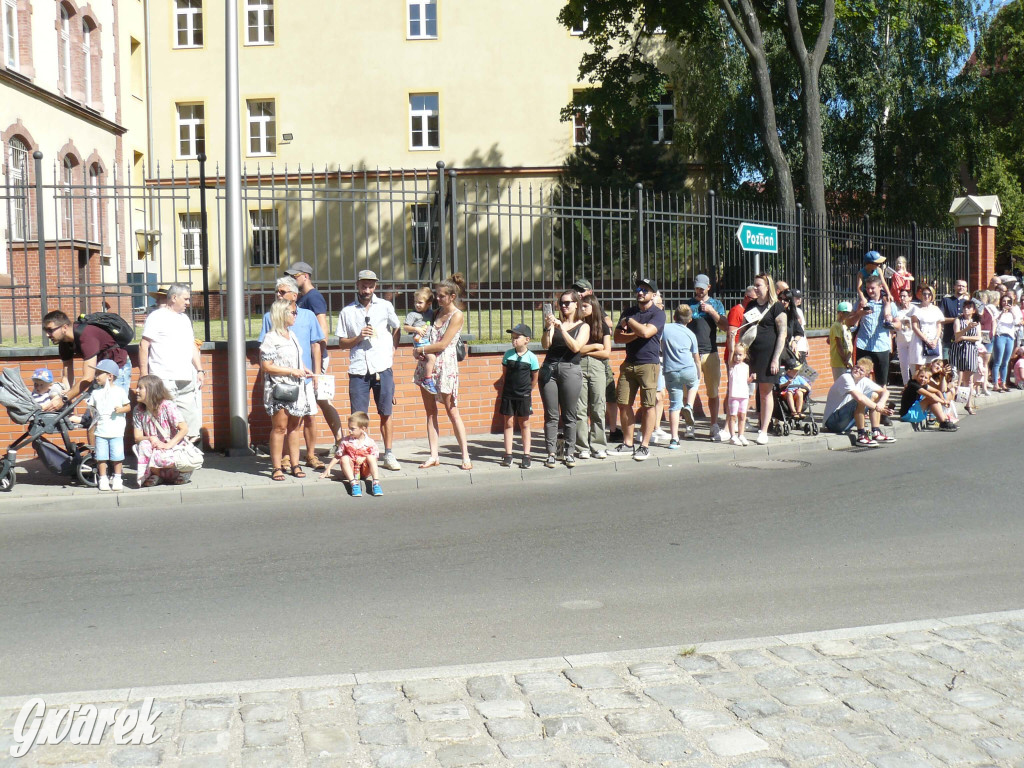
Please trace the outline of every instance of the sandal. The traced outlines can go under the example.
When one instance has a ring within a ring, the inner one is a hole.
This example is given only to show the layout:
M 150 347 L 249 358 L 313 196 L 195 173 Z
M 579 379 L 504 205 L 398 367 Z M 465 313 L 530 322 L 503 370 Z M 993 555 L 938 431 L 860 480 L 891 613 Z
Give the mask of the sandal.
M 324 470 L 326 466 L 318 457 L 314 457 L 311 459 L 307 459 L 306 463 L 307 467 L 316 472 L 320 472 Z
M 285 478 L 284 470 L 280 467 L 275 467 L 272 472 L 271 479 L 274 481 L 283 481 L 287 478 Z
M 473 466 L 471 462 L 467 461 L 461 464 L 460 469 L 465 471 L 469 471 L 473 469 Z
M 291 472 L 291 466 L 290 457 L 286 456 L 282 458 L 282 469 L 286 472 Z
M 301 467 L 296 465 L 292 467 L 291 472 L 291 476 L 298 478 L 303 478 L 307 475 L 304 472 Z
M 418 468 L 423 469 L 440 466 L 440 462 L 438 458 L 433 458 L 426 461 L 418 466 Z
M 976 415 L 977 411 L 976 410 L 973 406 L 965 406 L 965 410 L 968 414 L 972 415 Z

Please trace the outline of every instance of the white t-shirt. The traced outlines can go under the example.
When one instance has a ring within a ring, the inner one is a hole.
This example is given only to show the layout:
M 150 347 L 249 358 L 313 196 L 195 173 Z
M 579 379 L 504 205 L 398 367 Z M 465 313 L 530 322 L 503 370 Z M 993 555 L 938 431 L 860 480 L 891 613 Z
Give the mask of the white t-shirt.
M 749 365 L 746 363 L 737 363 L 731 369 L 729 373 L 728 397 L 733 398 L 744 398 L 749 397 Z
M 86 403 L 96 414 L 96 423 L 95 434 L 100 437 L 107 438 L 123 437 L 126 427 L 126 413 L 114 414 L 114 408 L 129 404 L 128 394 L 119 386 L 109 382 L 105 387 L 94 389 L 87 398 Z
M 998 335 L 1015 336 L 1015 326 L 1021 322 L 1021 314 L 1019 309 L 1015 306 L 1011 306 L 1010 311 L 997 311 L 995 319 L 995 327 L 994 334 Z
M 858 383 L 851 373 L 846 373 L 839 377 L 829 390 L 823 414 L 823 421 L 828 419 L 833 413 L 843 407 L 853 399 L 852 392 L 856 390 L 869 397 L 882 389 L 870 376 L 863 376 Z
M 166 307 L 162 307 L 152 312 L 147 318 L 141 335 L 150 342 L 148 357 L 148 372 L 165 380 L 191 380 L 195 373 L 192 361 L 195 348 L 194 334 L 192 324 L 186 313 L 178 313 Z
M 940 308 L 934 304 L 928 307 L 918 306 L 914 308 L 913 317 L 917 318 L 923 334 L 930 339 L 941 339 L 941 334 L 940 325 L 946 317 Z
M 893 315 L 893 319 L 901 321 L 901 328 L 897 333 L 899 338 L 904 342 L 910 342 L 914 337 L 911 319 L 914 315 L 918 307 L 912 304 L 908 309 L 899 308 L 894 310 Z
M 393 364 L 394 348 L 393 331 L 402 326 L 392 303 L 374 295 L 368 308 L 355 301 L 343 308 L 339 316 L 337 333 L 340 338 L 351 338 L 359 335 L 368 316 L 376 334 L 368 339 L 364 338 L 350 350 L 349 373 L 357 375 L 380 372 L 391 368 Z

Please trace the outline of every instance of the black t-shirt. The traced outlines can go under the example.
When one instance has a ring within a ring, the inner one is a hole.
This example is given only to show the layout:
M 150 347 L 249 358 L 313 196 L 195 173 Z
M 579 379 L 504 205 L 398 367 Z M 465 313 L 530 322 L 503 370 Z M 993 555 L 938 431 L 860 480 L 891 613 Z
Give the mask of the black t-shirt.
M 581 357 L 581 353 L 571 351 L 565 342 L 565 333 L 561 327 L 556 327 L 554 330 L 551 343 L 547 351 L 545 359 L 545 363 L 553 363 L 557 362 L 564 363 L 578 364 Z M 578 338 L 579 333 L 583 326 L 583 322 L 576 326 L 567 332 L 574 340 Z
M 920 394 L 921 386 L 917 381 L 912 379 L 904 388 L 901 396 L 900 411 L 900 415 L 904 416 L 919 398 Z

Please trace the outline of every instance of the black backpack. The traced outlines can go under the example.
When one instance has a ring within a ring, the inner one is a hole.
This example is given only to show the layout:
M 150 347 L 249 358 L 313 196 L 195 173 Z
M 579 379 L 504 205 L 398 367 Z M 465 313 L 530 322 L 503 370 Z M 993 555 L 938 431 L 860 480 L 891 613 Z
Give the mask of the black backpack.
M 111 335 L 120 348 L 127 348 L 135 339 L 135 328 L 118 314 L 110 312 L 96 312 L 88 314 L 79 315 L 75 324 L 75 335 L 79 335 L 82 327 L 87 325 L 99 328 Z

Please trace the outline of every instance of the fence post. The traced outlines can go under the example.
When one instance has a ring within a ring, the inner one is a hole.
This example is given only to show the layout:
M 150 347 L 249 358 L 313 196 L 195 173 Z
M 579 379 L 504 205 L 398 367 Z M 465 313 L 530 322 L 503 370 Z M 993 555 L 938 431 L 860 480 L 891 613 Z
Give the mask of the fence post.
M 796 208 L 797 230 L 797 251 L 798 267 L 797 271 L 799 283 L 799 286 L 803 291 L 806 287 L 804 237 L 803 210 L 802 203 L 796 202 Z
M 910 255 L 908 268 L 911 272 L 916 274 L 917 270 L 918 242 L 918 227 L 916 221 L 911 221 L 910 225 L 911 233 Z
M 457 234 L 458 215 L 457 210 L 457 185 L 456 181 L 457 171 L 453 169 L 449 171 L 451 195 L 450 218 L 451 216 L 450 227 L 451 246 L 452 256 L 452 272 L 459 272 L 458 261 Z
M 200 235 L 200 254 L 202 262 L 202 286 L 204 301 L 204 340 L 208 342 L 211 338 L 210 305 L 209 288 L 208 237 L 207 233 L 208 227 L 206 195 L 207 187 L 205 168 L 207 156 L 201 152 L 198 156 L 199 170 L 201 230 Z
M 439 262 L 441 265 L 441 279 L 445 278 L 444 270 L 446 265 L 447 255 L 445 222 L 446 214 L 445 165 L 444 161 L 439 160 L 436 164 L 438 171 L 438 236 Z
M 639 273 L 638 277 L 646 277 L 645 256 L 644 227 L 643 192 L 643 184 L 638 182 L 635 186 L 637 193 L 637 253 L 639 269 Z
M 863 249 L 865 253 L 871 249 L 871 224 L 870 215 L 866 214 L 864 216 L 864 240 Z
M 38 282 L 40 294 L 40 319 L 48 313 L 48 296 L 46 274 L 45 239 L 43 209 L 42 164 L 43 153 L 38 150 L 33 152 L 35 183 L 36 213 L 37 246 L 38 250 Z M 43 340 L 44 347 L 49 345 L 49 339 L 44 333 Z
M 714 190 L 708 190 L 708 237 L 707 241 L 716 280 L 722 279 L 722 273 L 719 262 L 717 248 L 717 223 L 716 200 L 716 194 Z

